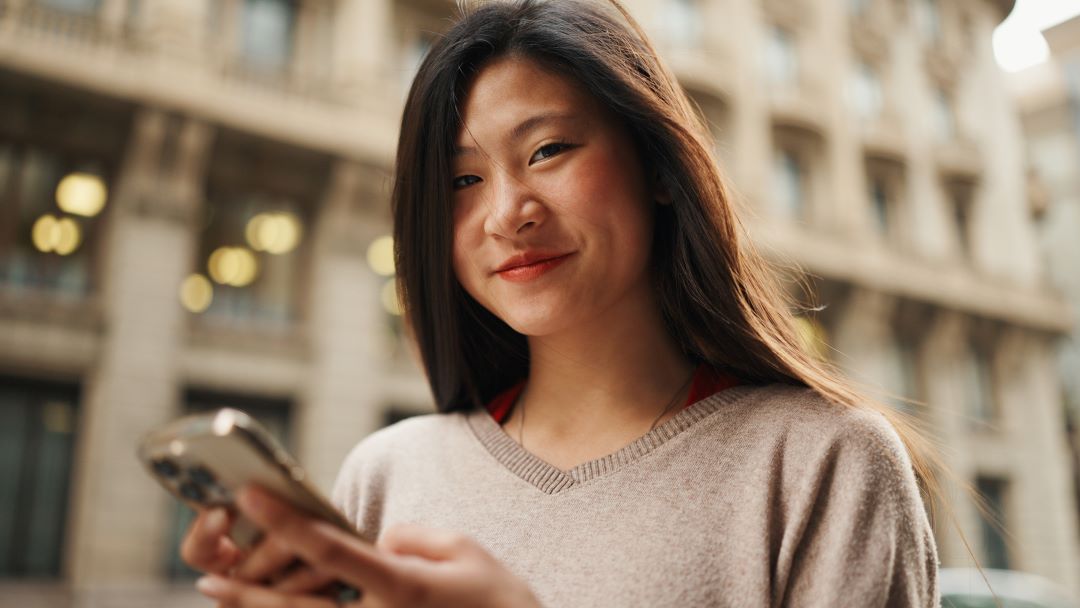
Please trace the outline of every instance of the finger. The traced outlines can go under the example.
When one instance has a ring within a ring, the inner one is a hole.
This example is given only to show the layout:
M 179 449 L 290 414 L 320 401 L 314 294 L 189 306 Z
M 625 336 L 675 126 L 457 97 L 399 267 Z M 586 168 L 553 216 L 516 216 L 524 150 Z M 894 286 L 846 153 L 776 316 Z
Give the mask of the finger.
M 271 588 L 284 593 L 306 593 L 322 589 L 336 580 L 334 576 L 327 573 L 315 570 L 307 566 L 303 565 L 292 571 L 271 585 Z
M 336 608 L 337 604 L 332 600 L 311 595 L 286 594 L 261 586 L 248 584 L 218 576 L 211 575 L 200 578 L 195 585 L 200 592 L 226 606 L 233 608 Z
M 234 570 L 231 574 L 234 578 L 247 582 L 254 582 L 266 580 L 281 573 L 296 560 L 296 553 L 272 538 L 264 538 L 243 560 Z
M 398 524 L 388 528 L 377 542 L 377 546 L 398 555 L 412 555 L 438 561 L 450 559 L 472 551 L 476 546 L 469 538 L 456 532 L 411 524 Z
M 237 504 L 245 514 L 269 535 L 274 535 L 284 544 L 292 548 L 302 560 L 315 569 L 322 570 L 341 581 L 381 596 L 390 596 L 399 585 L 400 571 L 388 558 L 366 543 L 333 525 L 308 516 L 270 493 L 255 486 L 247 486 L 239 493 Z
M 231 516 L 224 508 L 218 507 L 200 513 L 194 522 L 183 540 L 180 551 L 182 559 L 194 568 L 207 572 L 222 573 L 229 569 L 239 557 L 240 551 L 227 536 Z

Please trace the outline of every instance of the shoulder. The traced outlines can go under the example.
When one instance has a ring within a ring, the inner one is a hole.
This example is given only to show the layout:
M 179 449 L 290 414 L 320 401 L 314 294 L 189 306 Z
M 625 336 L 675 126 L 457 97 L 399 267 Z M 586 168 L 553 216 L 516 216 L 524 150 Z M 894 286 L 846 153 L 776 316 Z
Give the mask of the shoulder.
M 350 451 L 342 464 L 342 472 L 369 470 L 387 466 L 403 456 L 420 452 L 446 438 L 451 432 L 462 424 L 462 415 L 457 413 L 444 414 L 434 413 L 410 417 L 375 431 L 361 440 Z
M 714 416 L 715 440 L 735 443 L 739 459 L 738 468 L 755 479 L 766 478 L 789 498 L 801 494 L 804 507 L 823 491 L 884 492 L 892 498 L 903 497 L 913 503 L 918 502 L 919 490 L 908 449 L 887 417 L 870 405 L 846 405 L 835 403 L 809 388 L 771 385 L 752 388 L 720 407 Z
M 736 418 L 741 434 L 763 440 L 763 444 L 781 443 L 786 451 L 822 455 L 839 451 L 852 452 L 870 457 L 909 462 L 906 448 L 893 426 L 883 413 L 867 404 L 854 406 L 835 403 L 811 388 L 781 385 L 771 385 L 752 388 L 730 405 L 728 412 Z
M 441 454 L 439 446 L 454 435 L 453 430 L 463 424 L 462 414 L 443 414 L 439 413 L 411 417 L 373 432 L 357 443 L 346 456 L 338 473 L 332 492 L 332 501 L 355 523 L 363 511 L 381 502 L 387 491 L 394 469 L 412 462 L 428 460 Z

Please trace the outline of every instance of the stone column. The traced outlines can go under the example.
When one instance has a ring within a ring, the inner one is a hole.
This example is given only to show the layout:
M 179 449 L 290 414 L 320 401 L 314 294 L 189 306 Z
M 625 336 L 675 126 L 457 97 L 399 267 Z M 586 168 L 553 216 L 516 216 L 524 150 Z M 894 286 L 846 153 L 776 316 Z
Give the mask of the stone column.
M 297 417 L 298 455 L 319 486 L 328 491 L 345 455 L 359 440 L 378 427 L 381 415 L 380 379 L 385 357 L 379 351 L 384 342 L 379 338 L 386 333 L 379 291 L 383 281 L 370 269 L 366 260 L 366 248 L 375 237 L 390 230 L 388 220 L 364 209 L 366 200 L 379 195 L 380 174 L 348 161 L 341 161 L 334 169 L 332 180 L 313 232 L 314 246 L 309 327 L 313 358 Z
M 958 531 L 956 524 L 971 543 L 977 543 L 979 532 L 977 514 L 967 494 L 955 481 L 960 480 L 966 483 L 974 477 L 974 464 L 968 438 L 962 364 L 968 353 L 964 345 L 967 339 L 966 321 L 959 313 L 943 310 L 938 312 L 927 330 L 923 350 L 923 387 L 925 392 L 927 429 L 941 451 L 940 456 L 952 473 L 941 478 L 946 504 L 939 504 L 937 509 L 936 534 L 939 546 L 939 558 L 944 567 L 966 566 L 972 563 Z
M 836 315 L 837 323 L 830 343 L 838 352 L 837 361 L 852 378 L 874 392 L 874 397 L 884 397 L 883 390 L 895 390 L 894 381 L 896 362 L 891 359 L 891 343 L 894 338 L 891 323 L 895 303 L 894 299 L 885 294 L 855 287 L 842 304 L 843 312 Z
M 106 330 L 97 364 L 88 375 L 77 451 L 69 557 L 70 580 L 88 602 L 99 600 L 98 590 L 157 579 L 165 559 L 164 533 L 167 496 L 141 468 L 135 457 L 136 443 L 145 431 L 171 418 L 177 410 L 179 390 L 176 360 L 183 335 L 184 313 L 178 301 L 178 287 L 189 268 L 195 241 L 194 221 L 201 205 L 198 189 L 211 132 L 205 125 L 191 120 L 170 129 L 171 118 L 159 110 L 145 109 L 137 116 L 126 159 L 117 182 L 106 243 L 102 297 Z
M 1004 332 L 999 344 L 1002 355 L 999 368 L 1003 375 L 1001 402 L 1017 465 L 1016 474 L 1009 480 L 1007 524 L 1016 541 L 1013 554 L 1014 568 L 1042 575 L 1070 589 L 1073 594 L 1080 594 L 1080 582 L 1076 575 L 1080 567 L 1080 558 L 1077 554 L 1077 510 L 1066 440 L 1061 384 L 1054 361 L 1054 349 L 1050 338 L 1019 328 L 1012 328 Z
M 341 0 L 334 21 L 336 28 L 334 34 L 334 85 L 348 94 L 384 86 L 389 79 L 385 67 L 398 65 L 390 55 L 394 49 L 394 41 L 390 33 L 397 30 L 392 27 L 393 9 L 391 0 Z

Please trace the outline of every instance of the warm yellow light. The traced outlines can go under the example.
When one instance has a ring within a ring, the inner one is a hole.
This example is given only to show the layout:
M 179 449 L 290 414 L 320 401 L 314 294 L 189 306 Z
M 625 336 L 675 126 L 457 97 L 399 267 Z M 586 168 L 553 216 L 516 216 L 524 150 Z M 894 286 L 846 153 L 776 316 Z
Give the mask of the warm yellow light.
M 76 250 L 81 241 L 81 235 L 78 225 L 70 218 L 57 218 L 49 213 L 37 219 L 32 228 L 32 242 L 39 251 L 46 252 L 55 252 L 60 255 L 68 255 Z
M 75 221 L 70 218 L 65 217 L 57 220 L 58 238 L 55 244 L 55 252 L 61 256 L 70 254 L 76 250 L 81 241 L 81 236 L 79 228 Z
M 59 239 L 59 231 L 57 219 L 53 215 L 46 214 L 37 219 L 32 228 L 32 240 L 34 245 L 39 251 L 46 252 L 50 252 L 55 248 L 55 244 Z
M 92 217 L 98 214 L 104 207 L 107 197 L 107 189 L 102 179 L 96 175 L 76 172 L 65 176 L 58 185 L 56 191 L 56 199 L 60 209 L 68 213 L 88 217 Z
M 293 250 L 300 243 L 301 229 L 301 222 L 294 214 L 286 212 L 268 212 L 258 214 L 250 219 L 245 229 L 245 236 L 251 247 L 257 251 L 265 251 L 272 254 L 283 254 Z
M 213 280 L 221 284 L 243 287 L 253 282 L 257 274 L 258 267 L 256 258 L 250 250 L 242 247 L 220 247 L 211 254 L 208 261 L 208 271 Z
M 196 273 L 190 275 L 184 279 L 181 285 L 179 294 L 181 302 L 185 309 L 196 314 L 204 312 L 212 303 L 213 295 L 213 288 L 211 282 L 203 275 Z
M 395 270 L 393 244 L 393 240 L 392 236 L 386 235 L 376 238 L 369 246 L 367 252 L 367 259 L 369 264 L 373 271 L 382 276 L 391 276 L 395 274 Z
M 815 320 L 801 316 L 795 318 L 796 324 L 796 328 L 803 346 L 812 354 L 819 359 L 824 360 L 828 359 L 828 349 L 825 331 L 821 324 Z
M 393 279 L 386 282 L 381 291 L 381 302 L 388 313 L 399 316 L 403 313 L 397 293 L 396 286 L 396 280 Z

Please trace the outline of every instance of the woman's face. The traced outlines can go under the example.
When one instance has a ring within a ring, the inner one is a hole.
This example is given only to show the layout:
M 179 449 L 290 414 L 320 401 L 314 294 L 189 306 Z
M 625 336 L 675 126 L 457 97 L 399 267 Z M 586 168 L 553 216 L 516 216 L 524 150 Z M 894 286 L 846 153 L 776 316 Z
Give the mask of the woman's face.
M 648 268 L 652 236 L 654 203 L 632 138 L 612 113 L 575 82 L 547 70 L 526 59 L 507 57 L 488 64 L 476 75 L 463 107 L 463 127 L 457 139 L 453 170 L 454 206 L 453 266 L 458 280 L 473 298 L 520 333 L 531 336 L 548 335 L 633 308 L 652 296 Z

